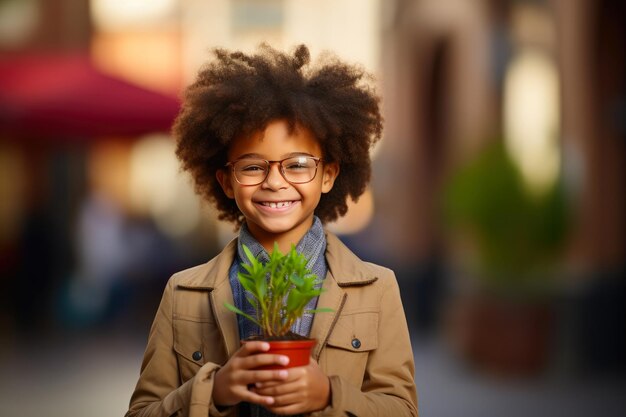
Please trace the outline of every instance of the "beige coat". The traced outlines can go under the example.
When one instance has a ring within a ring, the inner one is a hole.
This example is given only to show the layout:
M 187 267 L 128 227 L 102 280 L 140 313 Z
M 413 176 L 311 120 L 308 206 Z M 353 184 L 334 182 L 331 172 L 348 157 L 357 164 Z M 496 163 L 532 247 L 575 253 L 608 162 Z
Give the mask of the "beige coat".
M 325 291 L 319 298 L 318 307 L 331 307 L 335 312 L 316 314 L 310 336 L 318 341 L 312 355 L 326 374 L 330 376 L 332 404 L 324 410 L 311 414 L 315 416 L 388 416 L 392 417 L 417 416 L 417 397 L 414 382 L 414 363 L 407 326 L 395 277 L 391 270 L 361 261 L 334 235 L 327 233 L 327 252 L 328 274 L 324 282 Z M 219 412 L 212 401 L 213 375 L 240 346 L 236 316 L 224 307 L 224 301 L 233 302 L 228 276 L 236 248 L 235 239 L 219 255 L 207 263 L 175 274 L 168 283 L 151 329 L 139 379 L 126 416 L 185 416 L 196 417 L 236 415 L 236 407 Z

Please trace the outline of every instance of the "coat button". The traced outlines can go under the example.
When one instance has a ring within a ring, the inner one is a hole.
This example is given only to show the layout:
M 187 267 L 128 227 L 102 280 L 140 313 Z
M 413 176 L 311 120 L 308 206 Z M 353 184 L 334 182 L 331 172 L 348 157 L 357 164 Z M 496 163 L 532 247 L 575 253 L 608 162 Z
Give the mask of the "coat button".
M 198 361 L 203 358 L 201 357 L 203 356 L 201 352 L 200 351 L 196 351 L 192 354 L 192 358 L 196 361 Z
M 352 347 L 356 349 L 360 348 L 361 344 L 360 340 L 356 338 L 353 338 L 351 342 Z

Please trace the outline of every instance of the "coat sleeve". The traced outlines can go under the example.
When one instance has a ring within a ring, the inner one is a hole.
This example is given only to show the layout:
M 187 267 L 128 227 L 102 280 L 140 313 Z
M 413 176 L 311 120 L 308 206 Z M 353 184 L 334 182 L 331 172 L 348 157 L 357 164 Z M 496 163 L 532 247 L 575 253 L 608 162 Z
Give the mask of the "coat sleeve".
M 210 362 L 203 365 L 194 377 L 180 385 L 178 363 L 174 349 L 172 321 L 173 315 L 173 308 L 172 301 L 174 288 L 173 279 L 169 280 L 151 328 L 141 368 L 140 376 L 135 389 L 131 397 L 129 409 L 125 417 L 159 417 L 182 416 L 186 417 L 213 416 L 220 417 L 230 414 L 231 408 L 227 409 L 222 412 L 218 411 L 212 401 L 212 391 L 215 372 L 219 369 L 219 365 Z
M 398 286 L 393 272 L 387 269 L 389 275 L 383 276 L 385 286 L 382 291 L 378 331 L 378 348 L 371 352 L 368 358 L 364 379 L 360 388 L 349 383 L 340 376 L 330 376 L 331 388 L 331 403 L 326 409 L 311 414 L 316 417 L 345 416 L 370 417 L 385 416 L 399 417 L 403 416 L 417 417 L 417 394 L 414 379 L 414 361 L 407 324 L 402 305 Z

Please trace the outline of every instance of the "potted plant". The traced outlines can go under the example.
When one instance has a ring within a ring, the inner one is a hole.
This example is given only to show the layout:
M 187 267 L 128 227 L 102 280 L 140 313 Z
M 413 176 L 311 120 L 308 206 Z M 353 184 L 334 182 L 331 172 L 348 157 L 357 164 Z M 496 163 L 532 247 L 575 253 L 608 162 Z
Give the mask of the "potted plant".
M 237 277 L 242 286 L 248 292 L 247 300 L 253 307 L 256 312 L 255 316 L 250 315 L 231 304 L 225 303 L 226 307 L 233 312 L 242 316 L 256 324 L 261 329 L 261 334 L 245 340 L 264 340 L 270 343 L 270 352 L 286 355 L 290 358 L 288 367 L 302 366 L 309 364 L 310 352 L 316 341 L 291 332 L 292 325 L 307 312 L 314 313 L 334 311 L 328 308 L 306 309 L 308 302 L 322 293 L 323 289 L 316 286 L 318 278 L 307 266 L 307 258 L 302 254 L 297 252 L 293 244 L 288 254 L 281 254 L 276 242 L 268 260 L 264 263 L 255 257 L 246 245 L 242 246 L 249 263 L 241 262 L 245 273 L 238 273 Z
M 569 226 L 567 199 L 563 182 L 558 180 L 550 187 L 540 192 L 530 190 L 501 141 L 496 141 L 452 175 L 444 190 L 444 215 L 458 264 L 456 270 L 446 317 L 447 334 L 455 349 L 477 367 L 507 375 L 533 374 L 542 371 L 546 365 L 554 331 L 554 317 L 553 306 L 557 287 L 558 259 L 566 243 Z

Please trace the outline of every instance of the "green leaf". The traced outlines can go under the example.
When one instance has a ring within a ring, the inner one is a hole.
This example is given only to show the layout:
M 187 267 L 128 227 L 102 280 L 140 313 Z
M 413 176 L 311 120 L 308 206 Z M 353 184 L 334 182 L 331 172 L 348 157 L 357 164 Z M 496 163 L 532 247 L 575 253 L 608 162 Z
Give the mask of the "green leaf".
M 254 295 L 258 298 L 259 298 L 259 294 L 257 290 L 257 288 L 254 281 L 248 277 L 244 275 L 240 274 L 238 274 L 238 278 L 243 288 Z
M 297 287 L 300 287 L 304 285 L 305 284 L 305 280 L 296 274 L 291 274 L 289 278 L 292 283 Z
M 261 326 L 259 322 L 256 319 L 242 311 L 233 305 L 226 302 L 224 302 L 224 306 L 229 310 L 246 318 L 254 323 L 259 326 Z
M 279 248 L 277 241 L 274 242 L 273 250 L 271 255 L 276 255 L 276 257 L 280 259 L 281 257 L 282 259 L 283 255 L 280 251 Z
M 241 264 L 241 266 L 249 273 L 247 274 L 252 274 L 254 271 L 254 267 L 251 265 L 244 263 Z
M 253 266 L 258 263 L 258 261 L 254 255 L 252 253 L 248 247 L 244 244 L 242 246 L 245 254 L 250 261 Z
M 261 299 L 265 298 L 266 294 L 267 294 L 268 284 L 266 279 L 264 275 L 256 282 L 257 286 L 257 288 L 258 298 Z
M 286 308 L 287 306 L 287 311 L 292 311 L 298 309 L 302 303 L 303 299 L 302 295 L 296 290 L 292 290 L 289 294 L 287 299 Z

